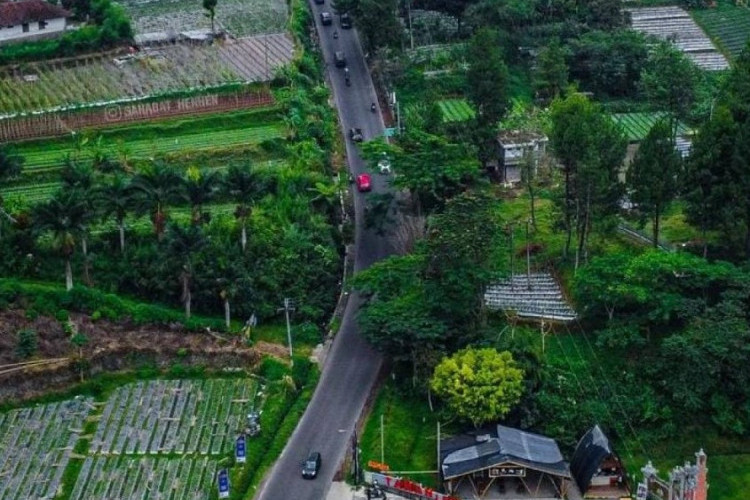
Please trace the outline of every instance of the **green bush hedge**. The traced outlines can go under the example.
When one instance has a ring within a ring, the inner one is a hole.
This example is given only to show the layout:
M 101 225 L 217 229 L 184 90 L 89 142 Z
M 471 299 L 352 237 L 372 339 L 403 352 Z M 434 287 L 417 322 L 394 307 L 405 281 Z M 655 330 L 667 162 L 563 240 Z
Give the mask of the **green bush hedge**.
M 196 331 L 209 327 L 218 331 L 226 331 L 226 326 L 222 320 L 202 317 L 193 317 L 189 320 L 185 319 L 184 314 L 180 311 L 161 306 L 136 302 L 92 288 L 77 286 L 68 292 L 61 287 L 34 283 L 27 283 L 12 279 L 0 279 L 0 304 L 16 304 L 33 312 L 33 318 L 39 313 L 60 318 L 68 311 L 76 311 L 116 321 L 128 318 L 137 325 L 146 324 L 154 324 L 165 325 L 173 323 L 182 324 L 187 330 Z

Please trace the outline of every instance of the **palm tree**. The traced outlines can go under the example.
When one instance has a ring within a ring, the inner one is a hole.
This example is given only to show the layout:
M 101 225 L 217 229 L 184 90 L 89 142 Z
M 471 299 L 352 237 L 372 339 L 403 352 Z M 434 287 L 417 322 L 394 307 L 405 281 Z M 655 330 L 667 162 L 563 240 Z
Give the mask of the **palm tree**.
M 219 185 L 220 180 L 217 172 L 209 170 L 200 170 L 194 167 L 188 169 L 184 182 L 185 188 L 183 194 L 185 198 L 191 206 L 191 222 L 195 225 L 200 225 L 203 221 L 203 215 L 202 211 L 203 205 L 211 201 L 216 195 Z
M 194 273 L 193 262 L 194 255 L 200 251 L 207 243 L 206 238 L 201 228 L 196 225 L 191 225 L 185 228 L 176 224 L 171 224 L 169 232 L 167 250 L 168 248 L 168 256 L 175 259 L 180 263 L 181 269 L 179 276 L 182 289 L 181 299 L 184 305 L 186 318 L 190 319 L 191 311 L 191 303 L 192 297 L 191 288 L 191 284 Z
M 134 191 L 127 177 L 123 175 L 116 175 L 108 182 L 97 186 L 95 198 L 95 203 L 99 213 L 103 220 L 113 215 L 118 229 L 121 254 L 125 252 L 125 218 L 130 210 L 135 209 Z
M 86 201 L 80 199 L 74 191 L 60 191 L 52 198 L 46 202 L 38 205 L 34 209 L 33 218 L 36 229 L 41 232 L 51 232 L 54 243 L 65 259 L 65 274 L 66 290 L 70 290 L 73 286 L 73 281 L 71 263 L 71 258 L 75 250 L 76 238 L 84 232 L 87 215 Z
M 234 200 L 237 204 L 234 214 L 241 224 L 241 247 L 244 253 L 247 243 L 247 222 L 252 213 L 252 206 L 263 191 L 263 184 L 257 172 L 248 166 L 243 166 L 233 165 L 228 171 L 224 180 L 224 186 L 225 190 Z
M 154 163 L 150 167 L 134 177 L 131 183 L 136 194 L 136 208 L 141 213 L 150 213 L 155 232 L 159 241 L 163 239 L 167 218 L 167 205 L 178 197 L 182 187 L 182 178 L 171 168 L 160 163 Z

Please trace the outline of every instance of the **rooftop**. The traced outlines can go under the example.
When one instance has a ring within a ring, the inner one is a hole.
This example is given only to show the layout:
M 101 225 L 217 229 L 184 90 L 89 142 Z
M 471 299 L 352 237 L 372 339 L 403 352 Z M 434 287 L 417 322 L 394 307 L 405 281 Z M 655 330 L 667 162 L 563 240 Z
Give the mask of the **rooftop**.
M 64 18 L 71 17 L 72 13 L 61 7 L 51 4 L 44 0 L 22 0 L 11 2 L 0 0 L 0 26 L 12 26 L 25 23 L 44 21 L 52 19 L 64 17 Z

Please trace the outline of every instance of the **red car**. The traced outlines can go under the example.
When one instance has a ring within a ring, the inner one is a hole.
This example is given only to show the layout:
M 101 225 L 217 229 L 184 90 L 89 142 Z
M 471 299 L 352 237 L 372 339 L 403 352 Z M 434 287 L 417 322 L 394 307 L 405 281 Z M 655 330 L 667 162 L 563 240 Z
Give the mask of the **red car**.
M 371 191 L 372 188 L 371 183 L 371 175 L 364 173 L 366 174 L 360 174 L 357 178 L 357 185 L 358 191 L 363 192 Z

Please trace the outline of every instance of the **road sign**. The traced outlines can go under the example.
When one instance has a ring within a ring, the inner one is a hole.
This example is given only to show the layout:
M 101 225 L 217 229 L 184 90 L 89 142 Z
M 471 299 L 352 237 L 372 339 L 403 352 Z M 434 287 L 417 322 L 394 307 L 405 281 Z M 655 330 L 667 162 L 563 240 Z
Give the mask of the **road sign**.
M 221 469 L 218 473 L 218 482 L 219 498 L 222 499 L 229 498 L 229 478 L 228 473 L 226 469 Z
M 392 137 L 396 135 L 397 135 L 397 129 L 395 128 L 385 128 L 384 131 L 384 136 L 387 137 Z
M 647 487 L 645 483 L 639 483 L 637 489 L 637 500 L 646 500 L 647 496 Z
M 246 463 L 246 439 L 244 433 L 237 438 L 236 443 L 236 461 L 239 463 Z

